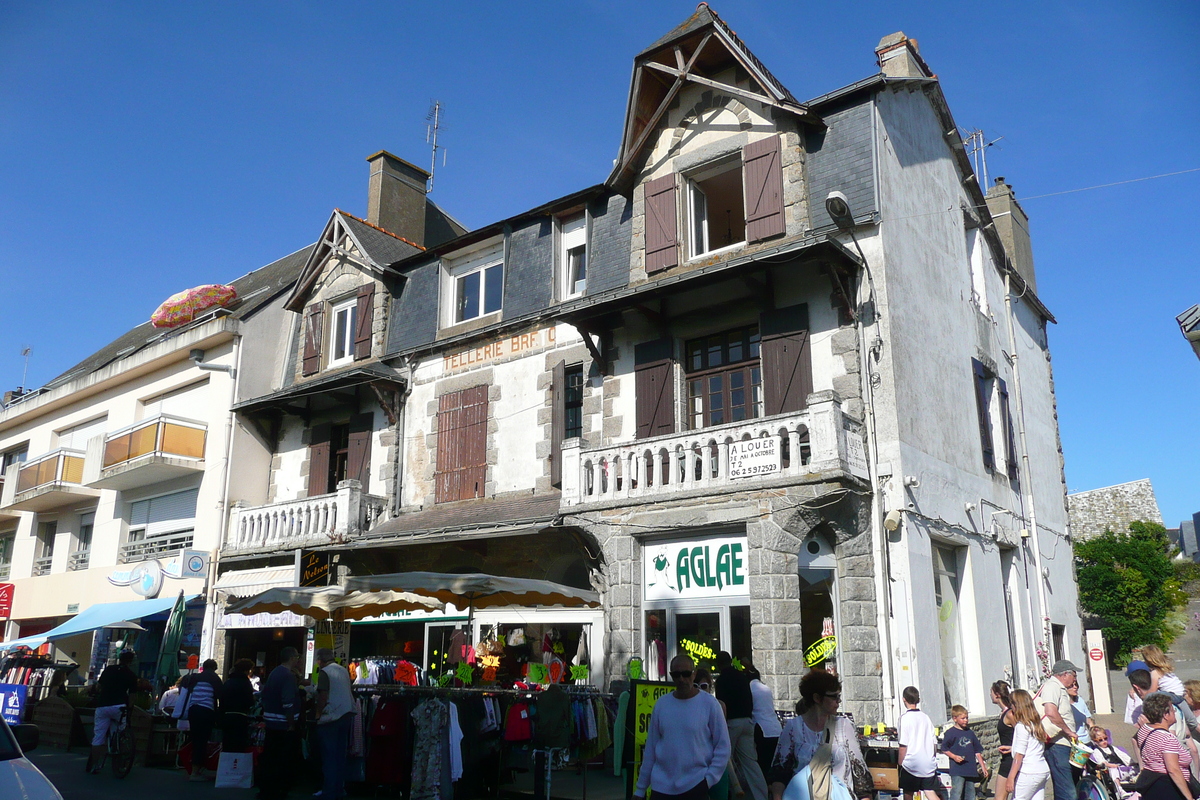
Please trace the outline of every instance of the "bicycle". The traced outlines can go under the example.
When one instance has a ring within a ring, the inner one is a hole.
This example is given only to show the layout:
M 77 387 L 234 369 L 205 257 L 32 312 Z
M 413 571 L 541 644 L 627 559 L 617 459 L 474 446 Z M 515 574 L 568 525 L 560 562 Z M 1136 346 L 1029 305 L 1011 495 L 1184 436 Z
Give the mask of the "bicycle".
M 110 760 L 114 775 L 118 778 L 125 778 L 131 770 L 135 759 L 135 744 L 133 734 L 129 726 L 130 717 L 129 706 L 122 708 L 120 717 L 116 724 L 111 727 L 107 735 L 107 753 L 106 758 Z

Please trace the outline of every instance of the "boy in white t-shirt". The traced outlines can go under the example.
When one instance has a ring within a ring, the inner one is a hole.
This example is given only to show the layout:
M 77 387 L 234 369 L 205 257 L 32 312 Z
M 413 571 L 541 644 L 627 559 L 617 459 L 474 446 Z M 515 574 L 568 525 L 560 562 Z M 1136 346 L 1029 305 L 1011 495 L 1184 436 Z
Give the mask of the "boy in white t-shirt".
M 919 710 L 920 695 L 916 687 L 908 686 L 902 692 L 905 708 L 899 722 L 899 785 L 904 794 L 905 800 L 913 800 L 913 796 L 918 793 L 931 800 L 938 800 L 941 790 L 936 774 L 936 741 L 932 722 L 926 714 Z

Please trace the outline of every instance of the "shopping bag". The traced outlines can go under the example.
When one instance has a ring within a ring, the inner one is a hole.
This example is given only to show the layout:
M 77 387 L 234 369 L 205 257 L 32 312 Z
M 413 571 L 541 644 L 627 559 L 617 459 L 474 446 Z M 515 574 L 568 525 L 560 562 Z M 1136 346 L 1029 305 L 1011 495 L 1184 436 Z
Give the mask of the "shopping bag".
M 253 755 L 248 753 L 221 752 L 215 782 L 215 788 L 225 788 L 248 789 L 253 787 Z

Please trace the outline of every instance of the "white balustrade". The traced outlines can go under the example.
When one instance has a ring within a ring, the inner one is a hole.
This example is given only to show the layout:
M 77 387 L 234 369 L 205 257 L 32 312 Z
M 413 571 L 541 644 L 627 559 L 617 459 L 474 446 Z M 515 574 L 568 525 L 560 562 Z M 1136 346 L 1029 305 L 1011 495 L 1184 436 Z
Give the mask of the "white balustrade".
M 862 424 L 841 414 L 840 402 L 831 391 L 810 394 L 808 408 L 800 412 L 715 426 L 700 430 L 643 439 L 634 442 L 583 449 L 578 438 L 563 444 L 563 477 L 562 498 L 563 506 L 654 497 L 695 490 L 729 489 L 751 486 L 766 479 L 796 477 L 837 468 L 862 478 L 866 474 L 857 467 L 862 454 Z
M 337 492 L 304 499 L 287 501 L 251 508 L 235 508 L 226 540 L 225 550 L 288 549 L 303 544 L 326 544 L 350 539 L 387 519 L 387 499 L 362 493 L 359 481 L 342 481 Z

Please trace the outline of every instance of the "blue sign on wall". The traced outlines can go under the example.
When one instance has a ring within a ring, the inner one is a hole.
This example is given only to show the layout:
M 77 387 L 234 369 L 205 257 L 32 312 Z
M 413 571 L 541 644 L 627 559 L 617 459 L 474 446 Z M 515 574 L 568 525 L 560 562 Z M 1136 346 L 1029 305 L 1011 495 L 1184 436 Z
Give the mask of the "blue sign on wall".
M 6 684 L 0 683 L 0 713 L 9 724 L 21 724 L 27 696 L 27 689 L 26 685 Z

